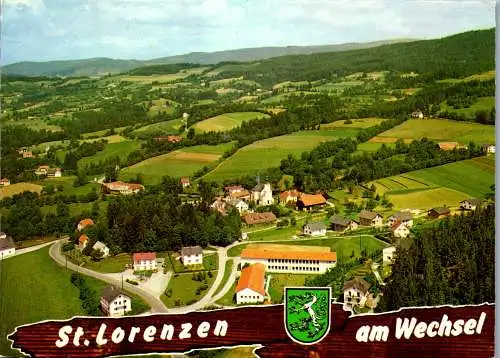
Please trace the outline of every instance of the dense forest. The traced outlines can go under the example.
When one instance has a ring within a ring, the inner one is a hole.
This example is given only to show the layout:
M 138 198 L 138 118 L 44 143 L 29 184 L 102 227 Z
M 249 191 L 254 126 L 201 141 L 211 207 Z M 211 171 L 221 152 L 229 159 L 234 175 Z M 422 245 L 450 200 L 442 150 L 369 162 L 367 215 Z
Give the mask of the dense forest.
M 448 218 L 439 224 L 439 228 L 429 229 L 416 232 L 413 245 L 408 249 L 397 248 L 396 259 L 392 267 L 392 274 L 383 290 L 384 294 L 377 307 L 378 312 L 396 310 L 402 307 L 439 305 L 448 304 L 456 305 L 475 304 L 486 302 L 495 302 L 495 259 L 493 254 L 495 250 L 495 208 L 493 203 L 485 208 L 478 209 L 469 214 Z

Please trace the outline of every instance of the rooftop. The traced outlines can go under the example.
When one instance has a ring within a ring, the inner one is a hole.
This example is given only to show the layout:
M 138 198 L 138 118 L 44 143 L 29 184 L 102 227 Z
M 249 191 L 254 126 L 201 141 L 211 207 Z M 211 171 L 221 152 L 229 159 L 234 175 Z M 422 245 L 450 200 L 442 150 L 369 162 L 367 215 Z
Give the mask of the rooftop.
M 134 262 L 143 260 L 148 261 L 152 261 L 156 260 L 156 253 L 154 252 L 148 252 L 146 253 L 134 253 L 133 256 L 133 260 Z
M 372 220 L 376 218 L 377 216 L 381 216 L 379 213 L 371 211 L 363 210 L 359 213 L 359 218 L 361 219 L 365 219 Z
M 330 222 L 333 224 L 343 226 L 347 226 L 350 224 L 351 220 L 352 219 L 345 218 L 339 215 L 335 215 L 330 218 Z
M 337 260 L 336 252 L 331 252 L 329 247 L 314 247 L 312 248 L 305 246 L 296 247 L 292 249 L 288 248 L 293 245 L 261 245 L 257 247 L 252 247 L 252 245 L 242 250 L 241 254 L 241 258 L 254 259 L 282 259 L 305 260 L 333 261 Z
M 203 250 L 202 247 L 198 246 L 192 246 L 190 247 L 183 247 L 181 250 L 181 254 L 182 256 L 186 256 L 197 255 L 202 254 Z
M 256 263 L 245 268 L 241 271 L 241 275 L 235 290 L 237 292 L 241 291 L 248 288 L 263 295 L 266 295 L 264 286 L 265 282 L 265 266 L 260 263 Z
M 354 288 L 364 293 L 365 294 L 367 293 L 370 287 L 370 284 L 362 278 L 357 277 L 352 280 L 348 281 L 344 284 L 343 289 L 344 291 L 350 289 L 350 288 Z
M 106 301 L 110 302 L 114 300 L 115 298 L 121 294 L 127 297 L 128 297 L 122 290 L 117 288 L 113 286 L 107 286 L 103 291 L 101 298 L 102 297 L 106 299 Z
M 298 199 L 306 206 L 321 205 L 326 203 L 326 199 L 320 194 L 313 194 L 315 195 L 308 194 L 304 194 Z
M 248 214 L 243 217 L 246 224 L 253 224 L 260 223 L 271 222 L 276 220 L 276 216 L 271 212 L 266 212 L 264 213 L 252 213 Z

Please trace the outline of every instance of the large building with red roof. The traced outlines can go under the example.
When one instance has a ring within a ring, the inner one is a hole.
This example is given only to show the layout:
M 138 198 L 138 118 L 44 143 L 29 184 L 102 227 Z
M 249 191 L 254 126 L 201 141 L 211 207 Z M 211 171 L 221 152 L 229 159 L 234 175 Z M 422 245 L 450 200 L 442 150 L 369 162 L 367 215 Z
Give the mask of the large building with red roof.
M 264 244 L 259 245 L 252 245 L 242 250 L 240 263 L 244 265 L 247 263 L 251 265 L 258 263 L 264 264 L 267 272 L 282 273 L 309 274 L 322 274 L 331 268 L 335 267 L 337 260 L 336 252 L 331 252 L 329 247 Z
M 140 184 L 132 183 L 126 183 L 121 181 L 117 181 L 117 182 L 106 183 L 102 184 L 102 186 L 103 192 L 111 194 L 121 194 L 125 195 L 138 193 L 139 191 L 144 190 L 144 186 Z
M 266 295 L 265 288 L 265 266 L 260 263 L 256 263 L 242 269 L 238 283 L 235 290 L 237 304 L 252 303 L 262 303 L 265 299 Z
M 133 256 L 133 265 L 134 271 L 157 270 L 156 253 L 154 252 L 144 252 L 142 253 L 134 253 Z

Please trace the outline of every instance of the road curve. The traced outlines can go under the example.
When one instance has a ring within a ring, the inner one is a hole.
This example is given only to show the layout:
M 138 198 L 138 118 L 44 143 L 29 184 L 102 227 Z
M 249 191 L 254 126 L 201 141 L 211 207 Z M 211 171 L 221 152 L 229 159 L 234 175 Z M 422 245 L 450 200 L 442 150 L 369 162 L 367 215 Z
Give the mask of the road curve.
M 233 260 L 233 264 L 231 270 L 232 270 L 230 275 L 227 281 L 221 291 L 216 295 L 212 297 L 210 304 L 213 305 L 220 299 L 231 289 L 236 278 L 237 272 L 237 268 L 240 261 L 238 257 L 231 259 Z
M 104 274 L 78 266 L 66 260 L 65 256 L 61 254 L 61 248 L 62 240 L 58 240 L 50 247 L 49 252 L 50 257 L 60 265 L 64 267 L 67 265 L 67 268 L 85 275 L 86 275 L 100 280 L 121 288 L 122 282 L 118 280 L 110 278 Z M 168 311 L 160 299 L 148 293 L 134 285 L 124 282 L 123 283 L 123 287 L 128 291 L 138 296 L 146 302 L 151 308 L 150 313 L 167 313 Z

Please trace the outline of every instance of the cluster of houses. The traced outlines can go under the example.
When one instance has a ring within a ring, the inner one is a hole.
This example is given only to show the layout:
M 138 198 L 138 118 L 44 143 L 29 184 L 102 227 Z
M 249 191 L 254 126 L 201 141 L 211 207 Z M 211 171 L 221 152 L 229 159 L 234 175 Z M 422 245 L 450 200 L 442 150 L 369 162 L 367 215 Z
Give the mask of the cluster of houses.
M 450 151 L 456 149 L 468 149 L 468 146 L 464 145 L 461 145 L 457 142 L 439 142 L 437 145 L 438 149 L 445 151 Z M 481 146 L 484 154 L 486 155 L 491 154 L 495 154 L 496 150 L 495 145 L 485 143 Z
M 39 176 L 49 177 L 61 177 L 62 175 L 62 169 L 60 168 L 52 168 L 48 165 L 39 165 L 35 171 L 35 174 Z
M 21 150 L 20 148 L 18 152 L 22 157 L 23 158 L 33 158 L 33 154 L 30 150 L 29 152 L 26 148 L 21 148 Z
M 96 241 L 92 247 L 93 250 L 101 251 L 102 255 L 102 259 L 108 257 L 110 253 L 109 247 L 105 244 L 100 241 Z M 77 226 L 77 231 L 81 232 L 87 228 L 95 225 L 94 220 L 87 218 L 80 221 Z M 89 238 L 86 234 L 82 233 L 79 238 L 78 243 L 78 248 L 81 252 L 86 248 L 89 242 Z
M 335 266 L 337 262 L 337 256 L 335 252 L 331 252 L 329 247 L 306 246 L 292 247 L 289 245 L 272 245 L 261 245 L 244 248 L 240 256 L 240 263 L 243 268 L 235 290 L 237 304 L 252 303 L 262 303 L 270 298 L 267 293 L 269 284 L 269 276 L 266 281 L 265 273 L 310 274 L 322 274 Z

